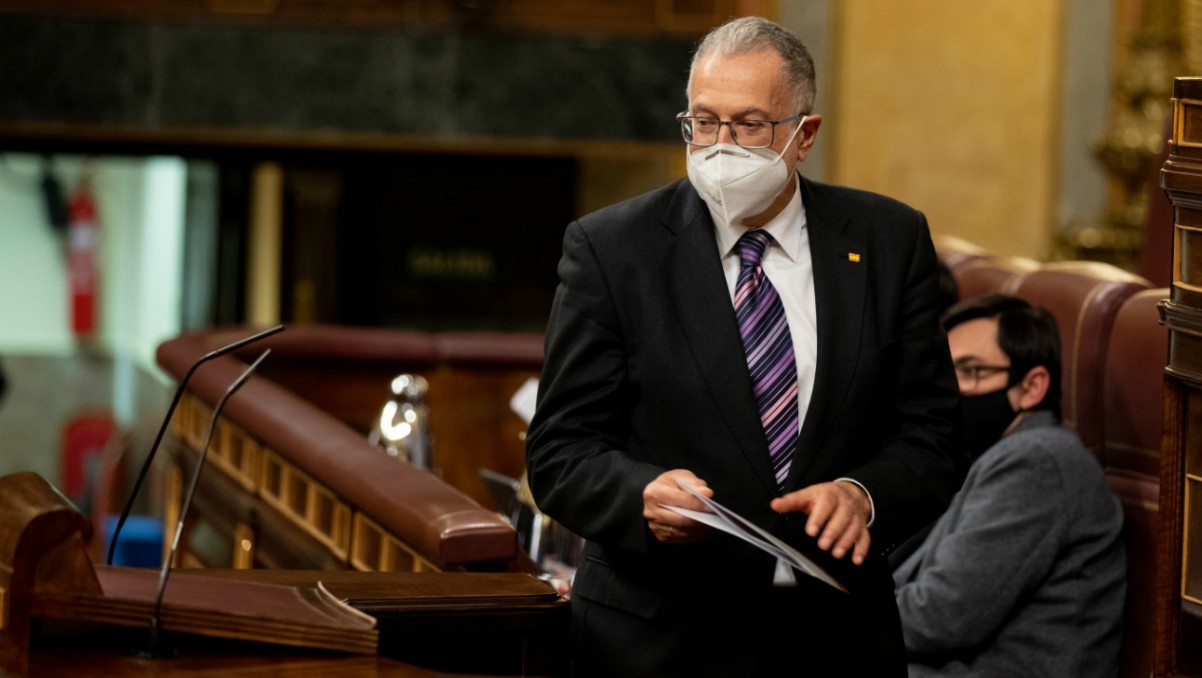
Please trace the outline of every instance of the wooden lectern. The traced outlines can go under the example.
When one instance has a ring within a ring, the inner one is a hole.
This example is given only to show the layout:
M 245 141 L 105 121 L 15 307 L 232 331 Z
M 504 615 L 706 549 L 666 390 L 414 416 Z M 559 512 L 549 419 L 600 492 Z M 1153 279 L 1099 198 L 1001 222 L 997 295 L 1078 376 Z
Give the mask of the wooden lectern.
M 32 611 L 37 593 L 72 590 L 87 593 L 100 593 L 100 586 L 90 564 L 84 543 L 91 533 L 91 524 L 65 498 L 39 476 L 32 473 L 22 473 L 0 479 L 0 670 L 21 674 L 27 669 Z
M 83 539 L 90 537 L 91 525 L 52 485 L 34 473 L 20 473 L 0 478 L 0 588 L 3 594 L 2 641 L 3 651 L 1 669 L 17 674 L 27 672 L 33 619 L 60 620 L 149 628 L 153 619 L 161 620 L 162 629 L 211 637 L 323 649 L 346 653 L 375 654 L 377 647 L 376 620 L 337 599 L 318 582 L 289 585 L 241 580 L 222 582 L 194 573 L 176 573 L 164 590 L 161 607 L 157 604 L 161 583 L 157 570 L 92 565 Z
M 547 583 L 519 573 L 392 573 L 265 570 L 173 570 L 158 617 L 163 632 L 188 638 L 189 660 L 137 658 L 102 641 L 116 628 L 148 629 L 155 614 L 160 581 L 158 570 L 92 565 L 85 542 L 92 526 L 56 489 L 35 473 L 19 473 L 0 478 L 0 674 L 22 676 L 71 674 L 122 675 L 209 675 L 215 665 L 223 675 L 260 675 L 265 669 L 284 676 L 290 670 L 370 676 L 447 676 L 429 665 L 459 661 L 454 657 L 431 655 L 477 651 L 503 659 L 504 647 L 480 643 L 481 638 L 512 638 L 516 629 L 520 656 L 496 674 L 545 675 L 556 673 L 557 634 L 545 632 L 565 627 L 566 603 Z M 38 654 L 35 622 L 72 624 L 79 642 Z M 427 660 L 418 665 L 409 664 L 407 656 Z

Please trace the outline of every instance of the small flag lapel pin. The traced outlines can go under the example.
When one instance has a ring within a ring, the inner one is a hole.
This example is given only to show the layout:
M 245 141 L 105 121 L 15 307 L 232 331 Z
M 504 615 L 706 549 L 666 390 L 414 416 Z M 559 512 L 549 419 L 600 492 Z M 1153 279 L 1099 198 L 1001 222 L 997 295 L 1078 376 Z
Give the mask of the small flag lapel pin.
M 861 260 L 861 254 L 853 252 L 849 252 L 847 255 L 848 261 L 854 263 L 859 263 Z

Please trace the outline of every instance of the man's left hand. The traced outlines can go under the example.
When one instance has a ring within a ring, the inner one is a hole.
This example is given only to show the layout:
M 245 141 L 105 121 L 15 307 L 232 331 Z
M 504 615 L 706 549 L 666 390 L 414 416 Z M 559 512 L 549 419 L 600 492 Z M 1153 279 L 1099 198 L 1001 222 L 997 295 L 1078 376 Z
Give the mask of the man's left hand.
M 852 552 L 852 562 L 857 565 L 862 564 L 869 551 L 871 539 L 867 524 L 871 511 L 871 505 L 864 491 L 853 483 L 836 481 L 813 485 L 773 500 L 770 505 L 777 513 L 802 512 L 808 514 L 805 531 L 812 537 L 817 537 L 819 548 L 830 551 L 835 558 L 843 558 L 848 552 Z

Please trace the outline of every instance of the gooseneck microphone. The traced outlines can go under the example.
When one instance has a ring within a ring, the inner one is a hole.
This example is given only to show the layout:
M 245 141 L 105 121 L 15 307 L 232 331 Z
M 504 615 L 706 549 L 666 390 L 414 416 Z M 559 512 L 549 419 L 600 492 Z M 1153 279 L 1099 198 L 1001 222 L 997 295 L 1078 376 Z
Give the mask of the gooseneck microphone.
M 203 444 L 186 493 L 181 503 L 170 549 L 161 566 L 157 594 L 149 630 L 149 655 L 154 656 L 161 656 L 160 635 L 162 604 L 166 586 L 190 506 L 196 490 L 201 472 L 205 464 L 210 444 L 220 413 L 231 396 L 242 386 L 272 350 L 267 349 L 231 384 L 214 408 L 209 421 Z
M 225 355 L 284 330 L 283 324 L 277 326 L 219 348 L 203 356 L 193 364 L 180 382 L 154 441 L 151 447 L 111 536 L 106 561 L 108 565 L 112 564 L 119 535 L 132 509 L 133 504 L 141 485 L 144 481 L 167 428 L 189 381 L 197 369 L 206 362 Z

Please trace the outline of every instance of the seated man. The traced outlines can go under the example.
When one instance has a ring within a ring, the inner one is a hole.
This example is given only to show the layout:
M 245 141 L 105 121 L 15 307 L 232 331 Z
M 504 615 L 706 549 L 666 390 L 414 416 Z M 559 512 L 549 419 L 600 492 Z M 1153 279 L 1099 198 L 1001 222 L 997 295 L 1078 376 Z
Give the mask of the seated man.
M 944 322 L 961 392 L 965 435 L 974 460 L 964 484 L 922 545 L 893 572 L 911 676 L 946 676 L 1099 677 L 1116 675 L 1125 589 L 1125 554 L 1120 536 L 1123 520 L 1121 506 L 1106 485 L 1101 468 L 1074 433 L 1060 426 L 1060 347 L 1055 320 L 1045 311 L 1014 297 L 991 295 L 962 302 L 949 310 Z

